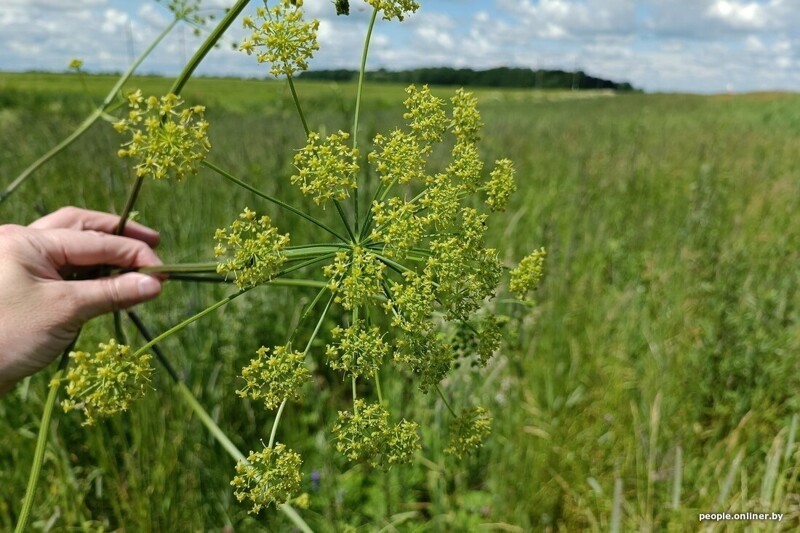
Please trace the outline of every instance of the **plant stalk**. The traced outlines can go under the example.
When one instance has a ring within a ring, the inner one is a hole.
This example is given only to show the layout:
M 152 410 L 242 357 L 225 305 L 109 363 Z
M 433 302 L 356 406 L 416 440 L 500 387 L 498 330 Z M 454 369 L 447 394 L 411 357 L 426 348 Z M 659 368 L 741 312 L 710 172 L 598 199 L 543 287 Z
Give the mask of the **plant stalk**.
M 69 362 L 69 354 L 73 349 L 77 341 L 77 336 L 63 352 L 56 372 L 52 378 L 41 421 L 33 460 L 22 508 L 15 529 L 15 533 L 22 533 L 26 530 L 33 504 L 43 462 L 52 415 L 59 389 L 58 384 Z

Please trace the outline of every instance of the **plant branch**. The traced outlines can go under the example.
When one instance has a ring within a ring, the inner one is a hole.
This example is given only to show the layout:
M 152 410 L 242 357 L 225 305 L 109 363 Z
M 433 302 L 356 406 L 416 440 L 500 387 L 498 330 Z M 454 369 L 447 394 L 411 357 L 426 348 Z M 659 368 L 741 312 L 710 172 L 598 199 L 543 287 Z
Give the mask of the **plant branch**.
M 57 369 L 50 383 L 50 389 L 46 400 L 42 417 L 40 424 L 34 456 L 22 508 L 15 529 L 15 533 L 22 533 L 26 530 L 33 504 L 43 462 L 52 415 L 59 389 L 59 382 L 69 362 L 69 353 L 73 350 L 80 332 L 63 352 Z
M 323 223 L 294 207 L 278 199 L 266 194 L 237 178 L 214 164 L 207 161 L 203 161 L 203 165 L 230 181 L 266 200 L 287 210 L 301 217 L 327 232 L 343 242 L 347 242 L 349 240 L 344 237 Z

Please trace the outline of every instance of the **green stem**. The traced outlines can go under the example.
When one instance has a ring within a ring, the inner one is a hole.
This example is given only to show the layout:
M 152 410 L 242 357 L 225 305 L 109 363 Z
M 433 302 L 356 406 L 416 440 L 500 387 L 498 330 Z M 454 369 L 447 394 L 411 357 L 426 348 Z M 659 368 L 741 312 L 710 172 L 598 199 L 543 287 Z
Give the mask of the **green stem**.
M 382 389 L 379 376 L 379 371 L 376 370 L 374 374 L 374 375 L 376 390 L 378 398 L 380 404 L 383 405 L 384 401 L 383 403 Z
M 358 138 L 359 119 L 363 88 L 368 54 L 371 37 L 378 13 L 378 8 L 374 8 L 371 17 L 364 44 L 359 74 L 355 107 L 353 129 L 353 149 L 357 148 Z
M 306 136 L 307 138 L 311 131 L 307 123 L 304 113 L 300 104 L 293 80 L 292 75 L 287 75 L 287 79 L 292 95 L 293 99 L 301 120 Z
M 318 322 L 308 342 L 304 351 L 304 356 L 307 356 L 313 342 L 317 336 L 327 314 L 334 300 L 334 294 L 332 294 L 322 313 Z
M 275 420 L 274 420 L 268 445 L 268 448 L 272 448 L 274 443 L 277 431 L 285 406 L 288 402 L 288 398 L 284 398 L 276 414 Z M 318 322 L 307 344 L 304 352 L 304 356 L 307 356 L 309 350 L 320 329 L 323 322 L 333 300 L 334 296 L 332 295 Z M 316 298 L 312 304 L 316 302 Z
M 189 325 L 219 308 L 223 306 L 249 291 L 253 287 L 248 287 L 237 292 L 221 300 L 193 316 L 187 319 L 156 337 L 137 350 L 133 356 L 135 358 L 141 355 L 156 343 L 160 342 L 171 335 L 180 331 Z
M 249 463 L 244 455 L 227 436 L 197 400 L 188 388 L 179 378 L 158 346 L 154 344 L 153 348 L 157 356 L 167 370 L 183 398 L 216 440 L 217 440 L 234 460 Z M 314 533 L 294 508 L 287 504 L 279 504 L 279 509 L 304 533 Z M 133 312 L 128 313 L 146 340 L 152 340 L 152 336 Z
M 148 47 L 129 67 L 106 96 L 102 104 L 89 115 L 71 134 L 25 169 L 0 195 L 0 205 L 4 202 L 32 173 L 70 145 L 87 131 L 105 112 L 123 86 L 142 62 L 146 59 L 155 48 L 177 24 L 177 19 L 174 19 L 156 38 Z
M 185 384 L 179 380 L 176 384 L 177 388 L 185 402 L 188 404 L 195 414 L 212 435 L 235 461 L 247 461 L 244 455 L 227 436 L 224 432 L 214 421 L 212 417 L 208 414 Z
M 26 529 L 33 504 L 43 462 L 52 415 L 60 386 L 53 384 L 59 382 L 69 362 L 69 354 L 73 349 L 77 340 L 77 336 L 62 354 L 57 370 L 52 379 L 49 392 L 45 404 L 40 426 L 33 460 L 22 508 L 15 529 L 15 533 L 23 533 Z
M 279 423 L 288 400 L 288 398 L 284 398 L 278 409 L 272 428 L 268 445 L 268 448 L 272 448 L 274 443 Z
M 143 182 L 143 176 L 137 176 L 129 193 L 121 215 L 120 216 L 120 220 L 115 231 L 115 234 L 122 235 L 124 231 L 127 222 L 138 198 Z
M 214 164 L 207 161 L 203 161 L 203 165 L 212 170 L 221 176 L 264 199 L 281 207 L 301 217 L 327 232 L 343 242 L 349 241 L 344 237 L 323 223 L 292 206 L 284 202 L 262 192 L 232 175 Z
M 356 404 L 357 398 L 358 400 L 357 393 L 357 385 L 356 378 L 357 377 L 353 376 L 351 381 L 352 385 L 352 395 L 354 414 L 356 416 L 358 416 L 358 409 Z
M 435 388 L 440 397 L 454 418 L 458 416 L 449 403 L 438 385 L 438 383 L 435 387 Z
M 178 96 L 190 78 L 197 67 L 222 36 L 227 29 L 244 9 L 251 0 L 239 0 L 225 15 L 213 31 L 209 35 L 184 68 L 173 84 L 169 92 Z
M 354 151 L 358 146 L 358 135 L 360 116 L 360 112 L 365 74 L 368 54 L 371 37 L 377 16 L 378 8 L 374 8 L 372 13 L 364 44 L 359 74 L 352 131 L 353 139 L 353 145 Z M 360 234 L 359 229 L 359 188 L 356 188 L 354 198 L 355 221 L 354 225 L 356 234 Z M 367 219 L 370 217 L 368 212 Z
M 139 66 L 152 52 L 155 48 L 178 23 L 179 19 L 175 18 L 171 22 L 156 38 L 119 79 L 113 88 L 109 91 L 102 104 L 102 109 L 105 110 L 113 101 L 117 94 Z
M 346 216 L 340 203 L 338 200 L 333 200 L 334 204 L 346 230 L 350 238 L 350 242 L 355 244 L 357 241 L 354 233 L 350 226 Z

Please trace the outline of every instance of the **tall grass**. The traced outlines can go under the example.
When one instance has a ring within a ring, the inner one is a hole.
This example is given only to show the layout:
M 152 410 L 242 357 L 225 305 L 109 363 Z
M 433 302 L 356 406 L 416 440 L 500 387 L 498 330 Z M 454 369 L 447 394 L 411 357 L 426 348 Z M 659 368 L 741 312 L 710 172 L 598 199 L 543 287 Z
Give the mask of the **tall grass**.
M 428 432 L 418 466 L 381 473 L 336 460 L 326 435 L 346 385 L 318 367 L 311 402 L 287 410 L 286 439 L 300 443 L 312 505 L 303 515 L 316 530 L 338 530 L 349 524 L 367 530 L 546 530 L 643 531 L 748 528 L 767 531 L 794 530 L 800 523 L 797 444 L 800 336 L 800 205 L 800 96 L 773 94 L 724 97 L 645 95 L 576 99 L 522 92 L 482 91 L 486 158 L 510 155 L 518 166 L 520 193 L 493 238 L 512 258 L 541 243 L 548 248 L 548 271 L 533 308 L 512 317 L 507 330 L 509 346 L 476 381 L 467 367 L 443 386 L 452 393 L 481 398 L 495 416 L 494 436 L 478 456 L 461 465 L 431 459 L 442 446 L 436 432 Z M 38 529 L 213 530 L 229 525 L 243 531 L 288 529 L 286 519 L 274 513 L 255 520 L 231 498 L 232 461 L 182 402 L 165 375 L 153 380 L 157 390 L 124 416 L 88 430 L 76 418 L 56 413 L 34 514 Z M 245 452 L 267 434 L 271 417 L 236 397 L 237 374 L 258 346 L 277 342 L 315 293 L 269 287 L 250 294 L 162 345 L 198 399 Z M 237 82 L 227 86 L 238 96 L 228 108 L 220 108 L 222 81 L 198 79 L 187 87 L 186 100 L 209 104 L 214 160 L 271 193 L 304 202 L 288 183 L 293 153 L 305 138 L 287 94 L 278 83 Z M 206 172 L 176 187 L 147 182 L 138 207 L 141 221 L 162 229 L 162 257 L 169 262 L 211 260 L 211 235 L 245 205 L 268 213 L 300 243 L 308 233 L 304 221 L 279 212 Z M 119 212 L 131 175 L 115 154 L 117 138 L 108 126 L 96 128 L 38 174 L 0 208 L 0 221 L 25 223 L 66 203 Z M 41 87 L 32 76 L 0 75 L 0 175 L 6 181 L 77 123 L 88 107 L 73 78 L 59 77 L 57 93 Z M 13 526 L 23 493 L 48 379 L 40 374 L 0 401 L 0 530 Z M 222 287 L 170 284 L 158 301 L 143 307 L 140 313 L 155 331 L 163 330 L 222 297 Z M 348 128 L 352 85 L 297 84 L 313 128 Z M 364 142 L 401 116 L 402 87 L 374 86 L 366 91 Z M 698 513 L 713 511 L 782 512 L 783 522 L 699 524 Z M 436 401 L 397 386 L 387 392 L 427 424 L 443 418 Z M 82 343 L 107 339 L 111 325 L 103 318 L 90 325 Z M 159 79 L 140 81 L 155 92 Z M 102 78 L 89 83 L 102 93 Z

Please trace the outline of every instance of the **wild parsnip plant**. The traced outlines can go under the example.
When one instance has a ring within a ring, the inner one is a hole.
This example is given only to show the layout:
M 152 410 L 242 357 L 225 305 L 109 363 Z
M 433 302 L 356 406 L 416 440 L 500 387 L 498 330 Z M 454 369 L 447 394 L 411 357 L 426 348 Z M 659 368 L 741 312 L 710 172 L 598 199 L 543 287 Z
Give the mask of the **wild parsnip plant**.
M 239 48 L 288 82 L 308 142 L 294 153 L 295 172 L 289 179 L 317 208 L 308 213 L 254 187 L 213 162 L 204 106 L 186 104 L 178 94 L 193 70 L 248 2 L 241 0 L 232 8 L 167 94 L 152 96 L 133 90 L 113 127 L 124 136 L 118 155 L 132 160 L 135 179 L 119 226 L 123 226 L 148 178 L 189 182 L 203 168 L 238 186 L 304 220 L 318 229 L 318 241 L 297 244 L 265 214 L 243 206 L 227 228 L 218 229 L 208 244 L 217 262 L 161 266 L 146 271 L 233 284 L 236 292 L 133 350 L 113 338 L 94 354 L 76 351 L 69 355 L 75 366 L 67 371 L 64 410 L 84 412 L 87 424 L 125 409 L 148 388 L 150 350 L 169 367 L 156 344 L 238 297 L 283 282 L 318 288 L 318 294 L 304 311 L 302 322 L 316 316 L 316 326 L 306 339 L 299 329 L 286 333 L 286 343 L 271 347 L 262 346 L 242 370 L 240 396 L 275 412 L 271 433 L 256 451 L 244 457 L 191 397 L 191 406 L 238 461 L 232 483 L 237 500 L 247 502 L 254 514 L 273 505 L 290 514 L 301 529 L 307 527 L 288 504 L 304 505 L 309 496 L 300 493 L 303 457 L 278 438 L 286 404 L 301 399 L 312 376 L 309 361 L 321 362 L 350 383 L 351 408 L 340 412 L 329 432 L 344 459 L 382 469 L 415 461 L 422 449 L 421 432 L 438 430 L 406 418 L 402 405 L 393 405 L 383 396 L 383 378 L 413 382 L 421 393 L 435 392 L 451 414 L 447 452 L 460 459 L 479 448 L 490 433 L 491 417 L 485 408 L 475 405 L 453 406 L 439 385 L 465 355 L 483 368 L 501 347 L 500 310 L 509 301 L 497 302 L 508 268 L 486 238 L 491 212 L 502 211 L 515 190 L 514 163 L 504 158 L 488 164 L 480 156 L 482 121 L 474 95 L 458 89 L 448 101 L 434 95 L 427 86 L 406 89 L 404 127 L 376 134 L 369 145 L 359 146 L 358 130 L 363 78 L 372 30 L 377 17 L 400 21 L 420 8 L 416 1 L 368 0 L 373 12 L 366 35 L 352 131 L 311 131 L 292 77 L 307 68 L 317 46 L 318 21 L 306 21 L 301 0 L 276 0 L 258 8 L 242 22 L 252 33 Z M 522 301 L 541 279 L 545 252 L 541 248 L 522 260 L 510 273 L 510 290 Z M 171 6 L 181 19 L 196 11 L 196 3 L 172 2 Z M 326 210 L 334 210 L 339 218 L 336 227 L 319 219 Z M 430 160 L 434 152 L 450 153 L 443 166 Z M 330 317 L 336 317 L 338 325 L 323 328 Z M 453 349 L 467 337 L 469 349 Z

